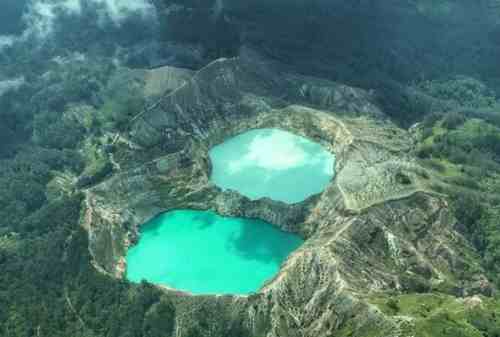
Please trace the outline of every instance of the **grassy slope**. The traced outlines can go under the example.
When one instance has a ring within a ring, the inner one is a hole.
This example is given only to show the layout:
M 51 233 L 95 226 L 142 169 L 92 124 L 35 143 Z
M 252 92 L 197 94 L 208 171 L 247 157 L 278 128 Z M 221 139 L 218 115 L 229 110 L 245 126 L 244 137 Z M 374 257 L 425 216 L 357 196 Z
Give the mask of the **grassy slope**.
M 483 297 L 477 297 L 466 299 L 462 299 L 447 295 L 435 293 L 430 294 L 408 294 L 391 297 L 384 296 L 371 298 L 371 302 L 377 306 L 384 314 L 393 317 L 401 318 L 402 324 L 402 336 L 429 337 L 443 336 L 450 337 L 465 337 L 500 336 L 500 300 Z

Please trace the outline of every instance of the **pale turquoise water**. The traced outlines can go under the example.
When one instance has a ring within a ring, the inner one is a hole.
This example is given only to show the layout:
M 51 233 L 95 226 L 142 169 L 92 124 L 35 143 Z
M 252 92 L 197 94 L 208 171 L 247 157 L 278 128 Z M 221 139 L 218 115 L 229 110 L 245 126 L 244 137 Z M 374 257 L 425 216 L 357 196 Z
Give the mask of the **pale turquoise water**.
M 252 199 L 266 197 L 288 203 L 294 203 L 302 201 L 310 196 L 321 192 L 328 184 L 334 176 L 335 156 L 329 152 L 322 146 L 303 137 L 277 129 L 256 129 L 236 136 L 213 148 L 209 153 L 212 164 L 212 174 L 211 179 L 218 187 L 235 190 Z
M 265 281 L 272 278 L 278 271 L 281 264 L 291 252 L 302 244 L 302 239 L 296 235 L 286 233 L 267 223 L 259 220 L 223 217 L 211 212 L 187 210 L 177 210 L 162 214 L 141 227 L 141 237 L 139 243 L 128 250 L 127 259 L 127 278 L 132 281 L 139 282 L 144 279 L 152 283 L 163 284 L 179 290 L 188 291 L 195 294 L 246 294 L 258 291 Z

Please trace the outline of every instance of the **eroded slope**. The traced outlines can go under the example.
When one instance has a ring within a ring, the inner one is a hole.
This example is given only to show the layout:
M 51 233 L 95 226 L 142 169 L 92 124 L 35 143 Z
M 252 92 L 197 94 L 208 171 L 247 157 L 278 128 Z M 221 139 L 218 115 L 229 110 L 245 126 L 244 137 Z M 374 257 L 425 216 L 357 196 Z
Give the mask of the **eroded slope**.
M 128 246 L 138 239 L 138 226 L 159 212 L 177 208 L 212 209 L 222 214 L 258 218 L 268 221 L 285 230 L 298 233 L 307 239 L 306 243 L 287 260 L 280 273 L 256 294 L 248 297 L 194 297 L 172 290 L 166 291 L 176 304 L 178 336 L 205 321 L 215 337 L 233 328 L 250 336 L 328 336 L 332 334 L 377 335 L 399 335 L 402 322 L 385 314 L 369 303 L 371 295 L 389 292 L 415 292 L 435 289 L 462 296 L 491 291 L 490 287 L 475 259 L 474 253 L 462 237 L 453 230 L 454 221 L 444 197 L 429 190 L 431 176 L 412 158 L 413 140 L 409 133 L 393 125 L 373 103 L 369 93 L 332 82 L 293 74 L 279 64 L 272 63 L 247 50 L 238 58 L 217 60 L 196 73 L 184 84 L 164 96 L 131 120 L 128 132 L 117 136 L 113 158 L 120 170 L 103 182 L 87 190 L 82 224 L 89 232 L 91 250 L 96 268 L 120 278 L 126 269 L 124 257 Z M 210 182 L 209 148 L 229 137 L 249 129 L 262 127 L 280 128 L 313 139 L 337 155 L 336 177 L 323 193 L 298 204 L 290 205 L 266 199 L 252 201 L 232 191 L 223 192 Z

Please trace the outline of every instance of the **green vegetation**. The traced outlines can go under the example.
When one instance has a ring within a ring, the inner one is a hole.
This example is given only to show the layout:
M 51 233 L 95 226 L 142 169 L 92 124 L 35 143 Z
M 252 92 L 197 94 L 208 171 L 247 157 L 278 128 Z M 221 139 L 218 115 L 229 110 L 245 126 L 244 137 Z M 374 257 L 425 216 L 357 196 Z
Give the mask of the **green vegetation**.
M 52 230 L 42 235 L 24 238 L 15 251 L 0 250 L 0 265 L 3 271 L 0 276 L 0 282 L 3 286 L 0 292 L 0 335 L 8 337 L 45 335 L 59 337 L 76 336 L 86 337 L 95 336 L 143 336 L 160 337 L 172 331 L 174 310 L 169 300 L 161 296 L 161 291 L 147 284 L 131 287 L 124 282 L 119 282 L 99 273 L 91 266 L 87 250 L 86 232 L 78 226 L 78 207 L 71 212 L 55 218 L 49 214 L 39 217 L 39 225 L 52 225 Z
M 446 336 L 455 337 L 495 337 L 500 336 L 500 300 L 483 297 L 476 297 L 461 299 L 452 296 L 435 293 L 428 294 L 409 294 L 390 297 L 384 296 L 370 299 L 384 314 L 391 316 L 400 316 L 407 317 L 406 322 L 402 324 L 402 335 L 420 337 Z
M 497 103 L 495 92 L 486 86 L 485 84 L 478 80 L 470 77 L 461 76 L 457 76 L 447 80 L 437 80 L 425 81 L 419 84 L 418 83 L 418 88 L 428 95 L 443 100 L 448 101 L 456 106 L 468 108 L 477 108 L 494 107 Z
M 138 71 L 132 71 L 125 69 L 120 69 L 111 77 L 106 87 L 102 93 L 103 104 L 99 110 L 98 115 L 98 119 L 103 128 L 108 129 L 122 129 L 126 126 L 128 121 L 142 110 L 145 104 L 143 93 L 144 82 Z
M 449 113 L 444 115 L 443 120 L 429 127 L 424 125 L 422 145 L 420 146 L 418 154 L 421 158 L 430 158 L 442 160 L 446 160 L 454 164 L 465 165 L 494 172 L 500 170 L 500 128 L 493 125 L 480 119 L 470 119 L 466 120 L 464 116 L 456 113 Z
M 0 191 L 0 251 L 1 286 L 0 293 L 0 335 L 6 337 L 31 336 L 36 334 L 62 337 L 73 336 L 164 336 L 165 328 L 172 328 L 172 307 L 169 300 L 161 297 L 161 292 L 147 284 L 131 287 L 125 282 L 119 282 L 97 272 L 91 264 L 88 254 L 87 234 L 79 225 L 82 196 L 78 193 L 48 201 L 44 194 L 44 183 L 52 176 L 44 162 L 33 165 L 39 158 L 17 158 L 10 162 L 4 161 L 1 166 Z M 59 168 L 66 164 L 58 152 L 42 152 L 45 158 L 52 154 L 51 168 Z
M 421 125 L 421 135 L 417 152 L 424 165 L 434 171 L 440 182 L 434 186 L 438 191 L 449 195 L 458 222 L 456 227 L 474 246 L 482 256 L 482 262 L 490 277 L 500 286 L 500 249 L 498 244 L 500 240 L 500 196 L 498 187 L 500 186 L 500 125 L 497 118 L 500 114 L 500 110 L 491 110 L 487 113 L 480 109 L 499 106 L 492 92 L 479 82 L 468 79 L 461 78 L 457 80 L 435 83 L 427 82 L 420 86 L 439 99 L 452 100 L 455 109 L 445 113 L 428 115 Z M 484 112 L 476 113 L 472 110 L 463 110 L 461 106 L 476 108 Z
M 106 60 L 74 60 L 70 58 L 61 64 L 51 61 L 45 62 L 43 76 L 31 73 L 28 66 L 26 82 L 19 89 L 9 91 L 0 96 L 0 268 L 0 336 L 11 337 L 46 336 L 62 337 L 141 336 L 160 337 L 172 330 L 174 310 L 170 300 L 162 296 L 159 290 L 147 284 L 132 287 L 126 282 L 117 281 L 97 272 L 91 264 L 88 252 L 87 234 L 80 226 L 82 195 L 77 192 L 78 187 L 87 187 L 96 183 L 112 171 L 107 145 L 111 140 L 102 134 L 108 130 L 111 134 L 132 114 L 139 112 L 142 107 L 140 84 L 131 84 L 128 77 L 119 77 L 120 72 Z
M 64 337 L 70 336 L 81 337 L 162 337 L 172 332 L 175 312 L 173 305 L 157 288 L 145 283 L 133 286 L 124 281 L 118 281 L 100 273 L 92 266 L 88 250 L 87 233 L 80 226 L 81 208 L 83 197 L 76 189 L 79 184 L 90 186 L 113 170 L 105 146 L 108 138 L 101 136 L 102 130 L 96 127 L 94 120 L 96 109 L 104 106 L 106 75 L 99 72 L 96 88 L 79 87 L 81 81 L 91 81 L 90 76 L 97 73 L 100 66 L 86 64 L 85 66 L 57 68 L 50 74 L 36 82 L 26 84 L 27 92 L 38 92 L 27 107 L 19 104 L 24 94 L 16 92 L 0 98 L 0 103 L 7 108 L 0 117 L 9 120 L 8 128 L 24 127 L 25 133 L 16 138 L 16 146 L 9 146 L 8 155 L 0 158 L 0 246 L 0 336 L 11 337 L 45 336 Z M 26 112 L 16 115 L 13 110 L 23 106 Z M 52 81 L 63 83 L 55 88 L 51 85 Z
M 428 81 L 416 86 L 429 103 L 422 108 L 422 103 L 411 103 L 414 108 L 409 111 L 420 111 L 426 115 L 419 127 L 419 138 L 416 152 L 422 164 L 433 172 L 434 187 L 437 191 L 448 195 L 451 202 L 452 209 L 457 220 L 456 227 L 478 251 L 481 257 L 480 261 L 487 272 L 490 279 L 500 286 L 500 227 L 500 200 L 499 196 L 500 176 L 500 109 L 495 94 L 480 82 L 467 78 L 460 77 L 447 81 Z M 402 335 L 425 337 L 436 336 L 471 336 L 495 337 L 500 336 L 500 302 L 496 299 L 481 298 L 481 305 L 471 305 L 455 297 L 440 293 L 418 294 L 409 293 L 388 298 L 384 296 L 373 301 L 387 314 L 412 318 L 402 326 Z M 455 292 L 445 284 L 432 287 L 433 291 L 439 291 L 450 294 Z
M 52 148 L 57 148 L 61 149 L 68 148 L 75 148 L 81 140 L 83 140 L 85 131 L 83 127 L 74 121 L 63 115 L 62 117 L 59 113 L 44 112 L 37 114 L 34 118 L 34 131 L 33 133 L 34 141 L 37 145 Z

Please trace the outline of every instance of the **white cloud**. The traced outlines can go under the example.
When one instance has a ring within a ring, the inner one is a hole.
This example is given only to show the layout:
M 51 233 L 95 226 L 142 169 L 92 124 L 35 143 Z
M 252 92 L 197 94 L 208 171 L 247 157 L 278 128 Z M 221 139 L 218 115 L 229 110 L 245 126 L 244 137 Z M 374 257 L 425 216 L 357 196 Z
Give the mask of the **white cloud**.
M 0 81 L 0 96 L 11 90 L 14 90 L 18 88 L 25 83 L 25 81 L 24 77 L 19 77 L 17 78 Z
M 61 0 L 57 1 L 37 0 L 33 0 L 28 7 L 28 11 L 24 14 L 23 18 L 27 24 L 27 28 L 23 34 L 22 38 L 26 38 L 33 36 L 40 38 L 47 38 L 53 31 L 55 23 L 58 13 L 64 12 L 64 13 L 76 15 L 80 15 L 82 10 L 80 0 Z
M 12 46 L 16 39 L 16 37 L 11 35 L 0 35 L 0 51 L 5 48 L 8 47 Z
M 77 15 L 81 14 L 82 11 L 81 0 L 63 0 L 59 5 L 62 9 L 69 13 L 73 14 L 77 14 Z
M 28 27 L 23 34 L 23 37 L 36 36 L 36 37 L 45 38 L 52 32 L 54 19 L 55 19 L 54 6 L 50 4 L 40 2 L 36 2 L 31 4 L 27 13 L 24 15 L 24 19 L 27 23 Z
M 311 151 L 311 147 L 312 143 L 306 139 L 281 130 L 271 130 L 266 135 L 256 134 L 248 143 L 242 153 L 235 158 L 230 159 L 226 162 L 228 175 L 238 174 L 245 170 L 254 168 L 265 169 L 271 174 L 274 172 L 291 169 L 304 166 L 312 167 L 318 165 L 325 175 L 332 176 L 335 171 L 335 157 L 328 152 L 318 148 Z
M 214 4 L 213 9 L 214 17 L 215 19 L 219 17 L 222 12 L 224 8 L 224 5 L 222 0 L 216 0 Z
M 333 176 L 335 172 L 335 157 L 331 155 L 329 153 L 325 155 L 320 159 L 324 161 L 324 165 L 323 172 L 324 174 L 329 176 Z
M 155 14 L 155 8 L 149 1 L 145 0 L 89 0 L 87 1 L 102 5 L 105 11 L 104 14 L 106 14 L 116 25 L 120 25 L 129 15 L 133 14 L 137 14 L 141 15 L 146 18 Z
M 145 18 L 155 15 L 155 7 L 147 0 L 31 0 L 27 10 L 23 17 L 27 27 L 21 37 L 10 37 L 10 39 L 0 37 L 0 49 L 4 46 L 11 44 L 17 39 L 25 40 L 31 37 L 42 39 L 50 37 L 53 32 L 58 19 L 58 15 L 62 13 L 77 16 L 82 14 L 83 10 L 82 3 L 99 6 L 99 21 L 95 24 L 105 24 L 108 17 L 114 24 L 118 26 L 131 14 L 138 14 Z
M 239 159 L 233 160 L 228 163 L 228 169 L 231 174 L 237 173 L 246 168 L 252 167 L 256 167 L 268 170 L 284 170 L 305 165 L 307 163 L 311 163 L 312 157 L 306 153 L 303 147 L 303 143 L 301 138 L 283 131 L 274 130 L 267 135 L 263 136 L 257 135 L 249 144 L 246 152 Z
M 74 52 L 69 55 L 65 56 L 56 56 L 51 60 L 60 65 L 62 65 L 73 62 L 83 62 L 87 59 L 86 55 L 78 52 Z
M 335 156 L 329 152 L 319 144 L 297 135 L 277 129 L 259 129 L 250 131 L 230 139 L 210 150 L 210 157 L 213 163 L 213 173 L 211 180 L 224 189 L 236 190 L 252 199 L 257 199 L 265 196 L 277 200 L 294 203 L 302 200 L 308 196 L 321 191 L 334 175 Z M 286 188 L 286 186 L 292 186 L 291 190 Z

